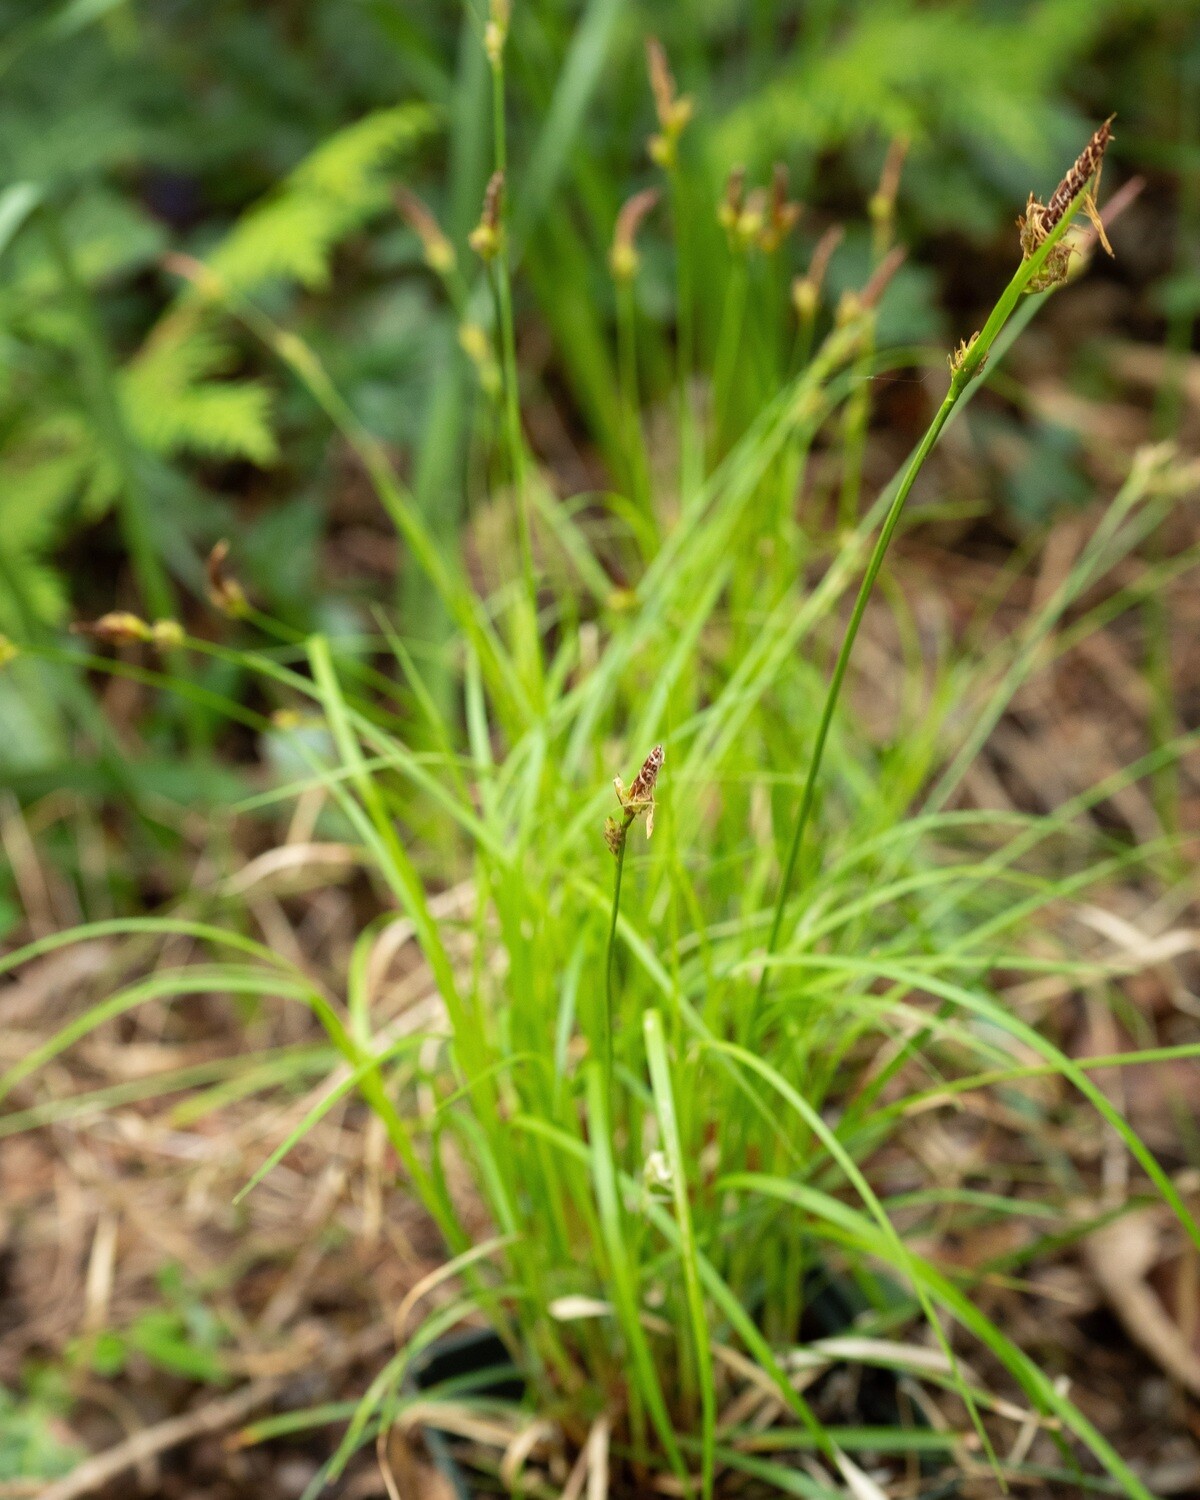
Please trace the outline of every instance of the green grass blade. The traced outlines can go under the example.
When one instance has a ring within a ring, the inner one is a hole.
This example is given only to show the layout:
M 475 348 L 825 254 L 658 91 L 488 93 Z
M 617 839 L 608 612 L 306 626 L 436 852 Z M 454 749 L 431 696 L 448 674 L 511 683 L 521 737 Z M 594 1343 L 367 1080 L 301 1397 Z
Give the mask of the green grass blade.
M 708 1500 L 713 1489 L 716 1412 L 716 1393 L 709 1334 L 697 1258 L 697 1249 L 691 1213 L 685 1159 L 680 1133 L 661 1014 L 651 1009 L 642 1018 L 648 1063 L 663 1147 L 670 1169 L 675 1211 L 679 1232 L 681 1258 L 701 1399 L 702 1495 Z

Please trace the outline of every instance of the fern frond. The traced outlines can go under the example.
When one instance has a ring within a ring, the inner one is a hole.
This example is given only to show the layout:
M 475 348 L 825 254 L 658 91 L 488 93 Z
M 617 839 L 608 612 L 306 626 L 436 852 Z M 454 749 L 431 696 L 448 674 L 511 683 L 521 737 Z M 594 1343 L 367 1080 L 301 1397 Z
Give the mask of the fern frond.
M 867 136 L 970 141 L 993 163 L 1010 158 L 1023 176 L 1054 160 L 1054 142 L 1064 123 L 1064 109 L 1054 101 L 1054 85 L 1094 45 L 1116 9 L 1112 0 L 1081 7 L 1075 0 L 1045 0 L 1010 17 L 985 18 L 968 5 L 922 6 L 907 0 L 865 6 L 832 45 L 818 54 L 804 53 L 771 84 L 731 114 L 720 133 L 723 157 L 756 161 L 799 146 L 816 153 Z
M 272 403 L 271 391 L 260 381 L 245 381 L 225 383 L 207 382 L 169 392 L 157 389 L 152 402 L 139 397 L 137 380 L 130 380 L 125 390 L 133 431 L 147 448 L 167 455 L 188 452 L 218 458 L 243 458 L 265 468 L 278 458 L 278 447 L 270 422 Z
M 60 624 L 67 614 L 67 591 L 64 581 L 57 571 L 35 553 L 17 550 L 6 545 L 3 550 L 7 570 L 20 579 L 21 599 L 19 603 L 0 585 L 0 631 L 19 640 L 25 638 L 27 617 L 30 613 L 41 624 Z
M 91 487 L 98 457 L 90 426 L 79 413 L 64 408 L 45 419 L 31 424 L 11 436 L 0 465 L 0 532 L 7 547 L 16 550 L 47 550 L 57 539 L 61 525 Z
M 176 316 L 151 339 L 122 375 L 121 396 L 132 434 L 146 449 L 167 456 L 185 452 L 219 458 L 244 458 L 265 467 L 276 459 L 279 450 L 271 427 L 272 398 L 269 388 L 259 380 L 218 380 L 237 360 L 233 347 L 209 324 L 192 315 Z
M 19 579 L 20 600 L 10 596 L 7 587 L 0 587 L 0 630 L 22 636 L 27 612 L 44 623 L 58 623 L 65 613 L 65 591 L 58 575 L 44 559 L 59 541 L 68 521 L 84 510 L 91 512 L 91 494 L 96 484 L 112 481 L 96 450 L 89 425 L 79 413 L 64 408 L 11 434 L 0 465 L 0 545 L 5 565 L 3 577 Z
M 332 136 L 303 161 L 265 201 L 246 212 L 208 259 L 212 268 L 233 291 L 246 296 L 269 282 L 291 282 L 310 289 L 327 284 L 335 246 L 389 203 L 387 171 L 397 154 L 433 127 L 433 114 L 424 106 L 401 106 L 373 113 Z M 217 332 L 219 315 L 187 290 L 167 312 L 123 374 L 123 398 L 132 431 L 145 446 L 165 456 L 186 451 L 225 458 L 244 458 L 264 466 L 276 460 L 278 449 L 271 425 L 271 391 L 262 381 L 220 379 L 236 360 L 230 342 Z
M 210 264 L 232 290 L 246 294 L 272 278 L 290 279 L 310 288 L 326 282 L 333 246 L 379 211 L 388 201 L 385 170 L 399 151 L 433 128 L 433 115 L 423 106 L 402 106 L 374 113 L 335 134 L 299 165 L 272 196 L 244 216 L 210 258 Z
M 323 285 L 328 281 L 330 255 L 337 242 L 367 215 L 351 213 L 341 201 L 318 195 L 288 193 L 249 214 L 231 233 L 209 262 L 228 287 L 241 293 L 252 291 L 266 282 L 277 278 L 295 281 L 310 289 Z
M 320 194 L 352 205 L 363 201 L 379 186 L 379 172 L 401 150 L 415 143 L 434 129 L 434 113 L 425 105 L 402 105 L 372 113 L 331 136 L 296 168 L 289 179 L 292 190 Z

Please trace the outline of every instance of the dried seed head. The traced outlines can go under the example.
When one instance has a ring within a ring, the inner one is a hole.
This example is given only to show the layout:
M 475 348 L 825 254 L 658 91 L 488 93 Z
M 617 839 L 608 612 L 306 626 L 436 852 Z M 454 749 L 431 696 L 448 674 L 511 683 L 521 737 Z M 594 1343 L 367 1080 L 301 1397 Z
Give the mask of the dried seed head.
M 821 290 L 830 260 L 844 236 L 844 226 L 834 224 L 824 232 L 814 248 L 807 273 L 792 282 L 792 299 L 798 315 L 802 320 L 810 319 L 815 315 L 819 302 Z
M 502 244 L 502 213 L 505 178 L 503 171 L 497 170 L 489 180 L 485 193 L 480 220 L 468 237 L 469 245 L 483 261 L 490 262 L 499 254 Z
M 156 621 L 151 625 L 130 612 L 110 612 L 92 622 L 77 622 L 70 625 L 73 633 L 88 636 L 104 644 L 121 645 L 150 642 L 160 651 L 170 651 L 182 646 L 186 640 L 184 630 L 177 621 L 166 619 Z
M 1105 152 L 1112 138 L 1111 124 L 1116 115 L 1112 115 L 1097 129 L 1061 182 L 1046 207 L 1041 227 L 1044 236 L 1052 232 L 1071 203 L 1088 184 L 1093 176 L 1100 173 Z
M 764 188 L 756 188 L 746 194 L 746 170 L 740 164 L 732 169 L 727 180 L 725 193 L 717 212 L 717 220 L 727 234 L 731 250 L 742 254 L 754 245 L 762 245 L 768 232 L 769 196 Z
M 609 259 L 611 272 L 617 281 L 628 281 L 637 273 L 639 261 L 635 240 L 638 230 L 646 217 L 655 206 L 660 196 L 658 190 L 650 188 L 635 194 L 625 202 L 618 215 Z
M 1105 151 L 1112 138 L 1111 123 L 1114 116 L 1110 116 L 1094 134 L 1056 189 L 1048 204 L 1044 205 L 1030 193 L 1024 214 L 1017 221 L 1023 258 L 1028 260 L 1037 252 L 1058 226 L 1073 201 L 1083 192 L 1083 208 L 1108 254 L 1113 253 L 1096 206 L 1095 195 L 1098 189 Z M 1068 277 L 1072 252 L 1070 246 L 1061 240 L 1051 250 L 1037 273 L 1027 284 L 1026 291 L 1037 292 L 1062 284 Z
M 892 139 L 889 146 L 881 173 L 879 184 L 868 205 L 870 216 L 877 225 L 889 227 L 893 219 L 903 165 L 909 148 L 909 141 L 903 136 Z
M 906 258 L 907 252 L 903 246 L 896 246 L 891 249 L 872 274 L 861 294 L 861 303 L 864 308 L 871 309 L 877 306 L 885 290 Z
M 690 96 L 678 96 L 665 51 L 657 38 L 651 36 L 646 39 L 647 66 L 660 132 L 652 137 L 648 144 L 649 154 L 654 161 L 668 169 L 673 167 L 677 158 L 678 141 L 693 113 L 694 105 Z
M 741 165 L 735 165 L 728 175 L 724 197 L 718 209 L 718 223 L 732 236 L 735 232 L 743 211 L 745 200 L 745 191 L 746 169 Z
M 631 786 L 626 790 L 620 776 L 614 777 L 614 788 L 623 812 L 622 819 L 610 818 L 606 820 L 604 832 L 605 841 L 615 856 L 619 854 L 630 826 L 640 814 L 645 813 L 647 837 L 652 836 L 655 810 L 654 791 L 664 759 L 664 750 L 661 744 L 655 746 L 644 761 Z
M 861 291 L 848 291 L 843 294 L 836 311 L 835 320 L 839 327 L 848 327 L 860 321 L 864 316 L 876 308 L 884 292 L 898 269 L 906 258 L 907 252 L 902 246 L 894 246 L 876 268 Z
M 70 627 L 73 633 L 88 636 L 104 644 L 121 645 L 147 641 L 151 639 L 151 627 L 144 621 L 132 613 L 116 611 L 108 613 L 93 622 L 76 622 Z
M 776 162 L 773 169 L 767 219 L 759 237 L 760 247 L 767 253 L 774 253 L 794 228 L 802 213 L 802 205 L 787 198 L 788 174 L 784 163 Z
M 230 550 L 228 541 L 223 539 L 215 544 L 209 555 L 206 566 L 209 599 L 213 606 L 229 617 L 235 618 L 245 614 L 247 607 L 247 598 L 241 583 L 225 569 L 225 564 Z
M 660 771 L 665 758 L 664 747 L 660 744 L 655 746 L 646 758 L 629 790 L 628 797 L 630 802 L 643 802 L 652 798 Z
M 657 116 L 661 128 L 666 128 L 676 97 L 676 87 L 663 46 L 655 36 L 648 36 L 645 43 L 648 73 Z
M 454 247 L 442 230 L 434 216 L 421 199 L 407 187 L 401 186 L 395 190 L 395 200 L 398 211 L 420 239 L 426 264 L 439 275 L 446 276 L 453 271 L 456 261 Z
M 830 262 L 834 253 L 844 237 L 844 226 L 837 223 L 825 231 L 815 247 L 810 263 L 808 275 L 819 288 L 822 284 Z

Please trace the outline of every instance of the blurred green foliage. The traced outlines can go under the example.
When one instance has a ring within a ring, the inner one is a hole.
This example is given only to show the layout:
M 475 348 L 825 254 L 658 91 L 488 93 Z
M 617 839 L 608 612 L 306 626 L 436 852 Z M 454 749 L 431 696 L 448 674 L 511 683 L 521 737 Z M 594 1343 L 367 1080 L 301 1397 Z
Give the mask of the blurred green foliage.
M 422 194 L 457 247 L 470 318 L 487 323 L 490 307 L 466 244 L 491 164 L 491 127 L 480 1 L 313 0 L 308 4 L 183 0 L 4 0 L 0 23 L 0 630 L 22 641 L 119 604 L 178 614 L 204 596 L 203 557 L 217 536 L 230 534 L 257 597 L 296 628 L 339 629 L 339 606 L 320 588 L 316 545 L 347 478 L 320 412 L 235 319 L 204 307 L 167 252 L 196 256 L 314 346 L 356 415 L 394 451 L 441 546 L 451 549 L 486 468 L 491 421 L 457 337 L 461 317 L 423 265 L 419 241 L 392 207 L 390 188 L 403 181 Z M 1173 174 L 1186 166 L 1181 77 L 1200 60 L 1195 0 L 1005 0 L 966 4 L 863 0 L 732 1 L 517 0 L 509 56 L 510 193 L 519 324 L 536 355 L 522 363 L 526 400 L 548 395 L 611 474 L 620 477 L 623 419 L 611 339 L 616 310 L 604 260 L 621 201 L 657 176 L 643 148 L 655 125 L 643 54 L 644 36 L 657 33 L 697 111 L 684 141 L 681 212 L 648 225 L 639 297 L 646 400 L 668 390 L 675 330 L 675 255 L 689 257 L 698 368 L 715 348 L 730 265 L 712 210 L 735 161 L 760 183 L 778 158 L 810 208 L 793 256 L 802 269 L 819 223 L 869 196 L 890 138 L 910 139 L 900 207 L 902 237 L 916 252 L 886 303 L 881 340 L 918 341 L 942 334 L 937 279 L 918 263 L 927 246 L 985 247 L 1031 188 L 1046 192 L 1098 115 L 1120 111 L 1117 160 Z M 19 667 L 0 684 L 0 713 L 19 730 L 0 751 L 10 771 L 61 759 L 68 689 Z M 447 630 L 423 580 L 402 569 L 400 623 L 419 651 Z M 832 267 L 831 285 L 853 285 L 866 245 L 850 236 Z M 1194 303 L 1194 270 L 1183 268 L 1162 290 L 1163 307 Z M 1026 484 L 1015 503 L 1029 513 L 1044 503 Z
M 55 1478 L 70 1471 L 83 1457 L 80 1448 L 66 1439 L 63 1418 L 69 1406 L 69 1398 L 60 1376 L 52 1371 L 40 1371 L 29 1380 L 27 1390 L 20 1395 L 0 1385 L 0 1482 Z
M 125 1370 L 131 1355 L 140 1355 L 154 1367 L 182 1379 L 221 1385 L 229 1378 L 220 1358 L 220 1347 L 228 1341 L 229 1333 L 176 1263 L 166 1263 L 158 1273 L 157 1281 L 164 1305 L 146 1308 L 123 1330 L 108 1328 L 79 1342 L 74 1353 L 96 1374 L 108 1380 Z

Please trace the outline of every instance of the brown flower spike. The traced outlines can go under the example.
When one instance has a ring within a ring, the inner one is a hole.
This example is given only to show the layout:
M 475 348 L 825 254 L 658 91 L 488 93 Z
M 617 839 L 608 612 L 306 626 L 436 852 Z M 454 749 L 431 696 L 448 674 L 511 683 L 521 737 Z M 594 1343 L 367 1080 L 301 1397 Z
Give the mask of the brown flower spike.
M 609 259 L 611 273 L 617 281 L 627 281 L 635 275 L 638 268 L 639 260 L 636 245 L 636 235 L 643 221 L 656 205 L 660 196 L 657 189 L 649 188 L 636 193 L 624 203 L 618 215 Z
M 118 646 L 147 642 L 164 651 L 174 650 L 183 645 L 185 638 L 183 628 L 175 620 L 163 619 L 150 624 L 129 612 L 113 611 L 92 622 L 75 622 L 70 626 L 72 633 L 87 636 L 103 644 Z
M 647 66 L 660 132 L 649 139 L 648 146 L 649 154 L 654 161 L 668 170 L 673 169 L 676 163 L 679 138 L 692 115 L 694 106 L 690 96 L 679 96 L 663 46 L 654 36 L 646 39 Z
M 759 238 L 760 247 L 768 254 L 774 253 L 788 236 L 801 217 L 802 205 L 787 198 L 788 176 L 786 165 L 777 161 L 773 166 L 767 219 Z
M 453 271 L 456 259 L 454 247 L 441 228 L 433 214 L 421 199 L 404 185 L 395 189 L 394 198 L 398 211 L 412 230 L 416 233 L 421 242 L 426 264 L 438 274 L 444 276 Z
M 491 262 L 500 253 L 503 229 L 502 221 L 505 175 L 502 170 L 497 170 L 490 178 L 486 189 L 479 224 L 468 234 L 468 242 L 477 255 L 486 263 Z
M 819 303 L 821 289 L 830 260 L 844 236 L 844 228 L 838 223 L 825 230 L 813 252 L 807 273 L 794 279 L 792 286 L 792 299 L 798 315 L 802 320 L 814 317 Z
M 1111 116 L 1096 131 L 1056 189 L 1048 204 L 1044 205 L 1031 194 L 1024 214 L 1017 222 L 1024 259 L 1031 258 L 1059 224 L 1068 207 L 1081 192 L 1086 193 L 1082 205 L 1108 255 L 1113 255 L 1096 203 L 1104 155 L 1112 136 L 1111 124 L 1115 116 Z M 1027 290 L 1033 292 L 1046 290 L 1066 281 L 1072 252 L 1070 246 L 1060 241 L 1052 250 L 1039 272 L 1029 283 Z
M 230 618 L 236 618 L 244 614 L 247 606 L 247 598 L 241 583 L 225 568 L 230 548 L 227 540 L 221 539 L 213 547 L 206 562 L 206 569 L 209 598 L 214 607 Z
M 665 756 L 663 746 L 659 744 L 655 746 L 646 758 L 630 787 L 626 790 L 620 776 L 614 777 L 614 787 L 624 815 L 621 820 L 611 817 L 606 820 L 604 833 L 606 842 L 614 856 L 618 856 L 623 846 L 629 827 L 642 812 L 646 813 L 646 829 L 648 838 L 652 836 L 655 810 L 654 791 Z
M 103 644 L 124 645 L 150 640 L 151 627 L 138 616 L 122 611 L 112 611 L 91 622 L 74 622 L 71 627 L 72 633 L 87 636 Z

